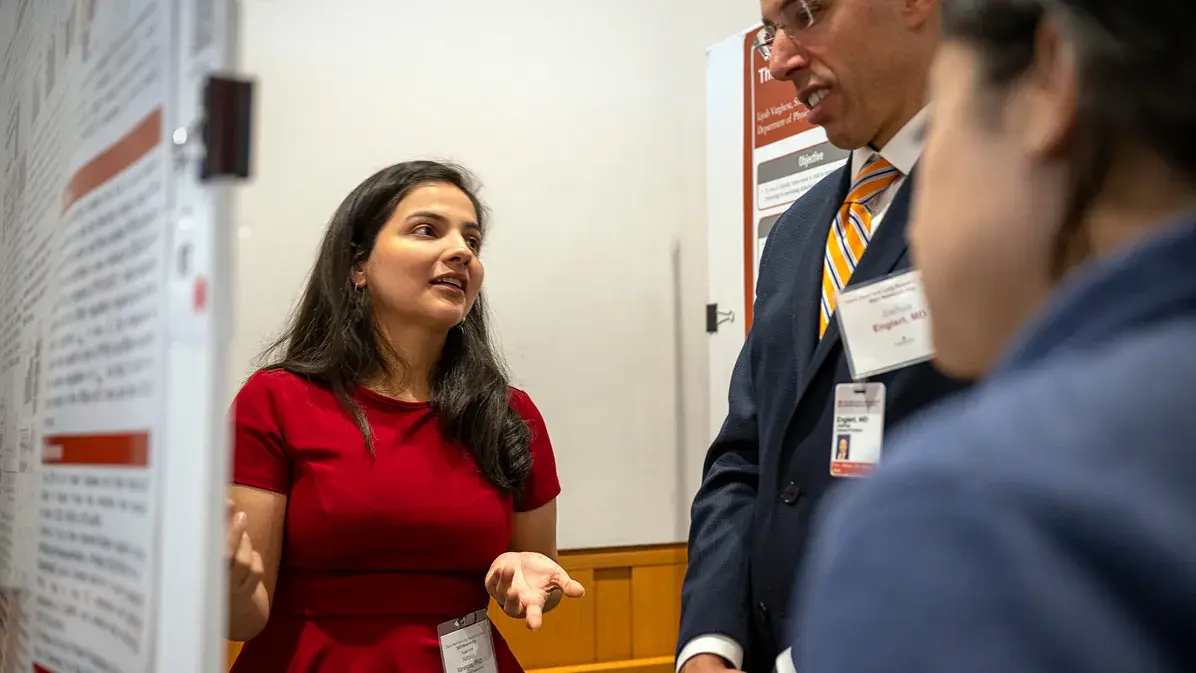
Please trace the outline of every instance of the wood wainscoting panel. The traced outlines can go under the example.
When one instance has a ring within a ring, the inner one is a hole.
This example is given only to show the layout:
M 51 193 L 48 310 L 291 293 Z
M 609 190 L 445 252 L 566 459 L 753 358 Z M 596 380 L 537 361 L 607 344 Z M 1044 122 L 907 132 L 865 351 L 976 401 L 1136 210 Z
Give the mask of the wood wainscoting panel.
M 680 591 L 687 565 L 685 544 L 654 546 L 563 551 L 560 556 L 561 566 L 586 588 L 586 596 L 576 600 L 567 599 L 545 618 L 542 628 L 536 632 L 527 631 L 523 621 L 509 618 L 493 600 L 488 610 L 491 619 L 528 673 L 672 673 L 680 611 Z M 240 649 L 240 644 L 230 642 L 228 649 L 230 666 Z
M 243 643 L 231 641 L 226 641 L 227 646 L 226 653 L 226 670 L 230 670 L 235 660 L 243 646 Z
M 523 620 L 508 617 L 495 601 L 491 601 L 488 611 L 492 622 L 502 635 L 524 668 L 544 668 L 596 661 L 596 605 L 589 592 L 594 583 L 594 570 L 567 570 L 573 578 L 587 588 L 587 595 L 581 599 L 575 600 L 564 599 L 558 607 L 545 616 L 541 628 L 535 632 L 528 630 Z
M 630 568 L 604 568 L 592 571 L 595 576 L 593 588 L 596 613 L 599 617 L 596 623 L 596 657 L 590 661 L 600 662 L 632 659 L 632 633 L 629 627 L 632 617 L 632 577 Z
M 679 625 L 681 586 L 688 563 L 685 544 L 593 549 L 562 552 L 560 561 L 563 568 L 586 587 L 586 597 L 575 601 L 568 600 L 545 618 L 545 628 L 531 638 L 508 638 L 514 652 L 526 669 L 535 673 L 550 673 L 546 668 L 553 667 L 551 673 L 598 671 L 649 673 L 658 670 L 671 672 Z M 562 634 L 546 638 L 548 625 L 570 604 L 588 604 L 594 631 L 590 641 L 580 634 L 574 636 L 578 647 Z M 497 622 L 504 637 L 521 623 Z
M 674 660 L 672 656 L 644 659 L 637 659 L 587 664 L 535 670 L 527 673 L 674 673 Z
M 679 632 L 680 608 L 680 590 L 686 570 L 685 565 L 638 566 L 631 569 L 632 625 L 632 658 L 647 658 L 674 654 Z

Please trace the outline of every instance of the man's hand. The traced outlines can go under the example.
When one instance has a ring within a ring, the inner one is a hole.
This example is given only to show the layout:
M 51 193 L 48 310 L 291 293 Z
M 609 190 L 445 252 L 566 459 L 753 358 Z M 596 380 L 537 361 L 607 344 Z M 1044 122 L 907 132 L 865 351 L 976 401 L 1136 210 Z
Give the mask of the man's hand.
M 723 658 L 719 656 L 711 654 L 699 654 L 688 659 L 682 668 L 680 673 L 724 673 L 728 672 L 737 673 L 741 673 L 732 668 L 729 662 Z

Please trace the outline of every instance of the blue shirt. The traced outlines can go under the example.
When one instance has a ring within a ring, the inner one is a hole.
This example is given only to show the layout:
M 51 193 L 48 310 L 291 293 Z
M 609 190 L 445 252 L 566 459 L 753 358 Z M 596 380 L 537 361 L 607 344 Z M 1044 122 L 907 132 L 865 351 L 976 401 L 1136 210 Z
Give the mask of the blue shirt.
M 1169 227 L 1116 258 L 1093 264 L 1066 282 L 985 383 L 909 422 L 887 439 L 885 462 L 873 477 L 844 489 L 829 503 L 801 589 L 793 653 L 799 673 L 1074 673 L 1148 671 L 1196 671 L 1196 220 Z

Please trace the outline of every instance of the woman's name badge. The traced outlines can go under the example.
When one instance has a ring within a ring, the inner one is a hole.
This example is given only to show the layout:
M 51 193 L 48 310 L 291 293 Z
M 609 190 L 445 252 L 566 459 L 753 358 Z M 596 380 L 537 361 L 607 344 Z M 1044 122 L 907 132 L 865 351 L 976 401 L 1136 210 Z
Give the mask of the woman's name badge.
M 492 640 L 491 627 L 486 610 L 479 610 L 458 619 L 440 624 L 437 629 L 444 673 L 497 673 L 497 664 Z
M 831 475 L 837 477 L 862 477 L 872 472 L 880 461 L 883 442 L 886 386 L 882 383 L 851 383 L 836 385 L 830 468 Z
M 847 288 L 839 294 L 835 311 L 853 379 L 859 380 L 929 360 L 934 354 L 929 321 L 929 315 L 917 270 L 909 271 Z

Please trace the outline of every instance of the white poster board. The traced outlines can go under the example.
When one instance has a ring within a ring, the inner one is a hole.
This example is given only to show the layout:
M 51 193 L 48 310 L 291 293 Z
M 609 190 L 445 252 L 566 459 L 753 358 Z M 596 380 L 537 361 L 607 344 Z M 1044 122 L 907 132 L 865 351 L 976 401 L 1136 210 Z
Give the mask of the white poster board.
M 3 124 L 0 211 L 0 579 L 0 671 L 195 672 L 220 670 L 223 654 L 223 578 L 220 551 L 227 449 L 223 429 L 223 355 L 227 333 L 227 272 L 220 265 L 226 200 L 219 190 L 199 183 L 198 161 L 203 149 L 183 138 L 201 117 L 200 96 L 207 74 L 230 66 L 230 3 L 225 0 L 0 0 L 0 120 Z
M 709 304 L 714 304 L 721 322 L 710 336 L 709 353 L 710 417 L 709 440 L 715 438 L 727 414 L 727 393 L 732 372 L 750 325 L 759 260 L 772 227 L 795 200 L 846 162 L 850 154 L 827 143 L 825 131 L 806 122 L 806 108 L 796 101 L 793 85 L 772 78 L 767 64 L 751 46 L 761 26 L 757 25 L 724 40 L 707 51 L 707 142 L 708 264 Z

